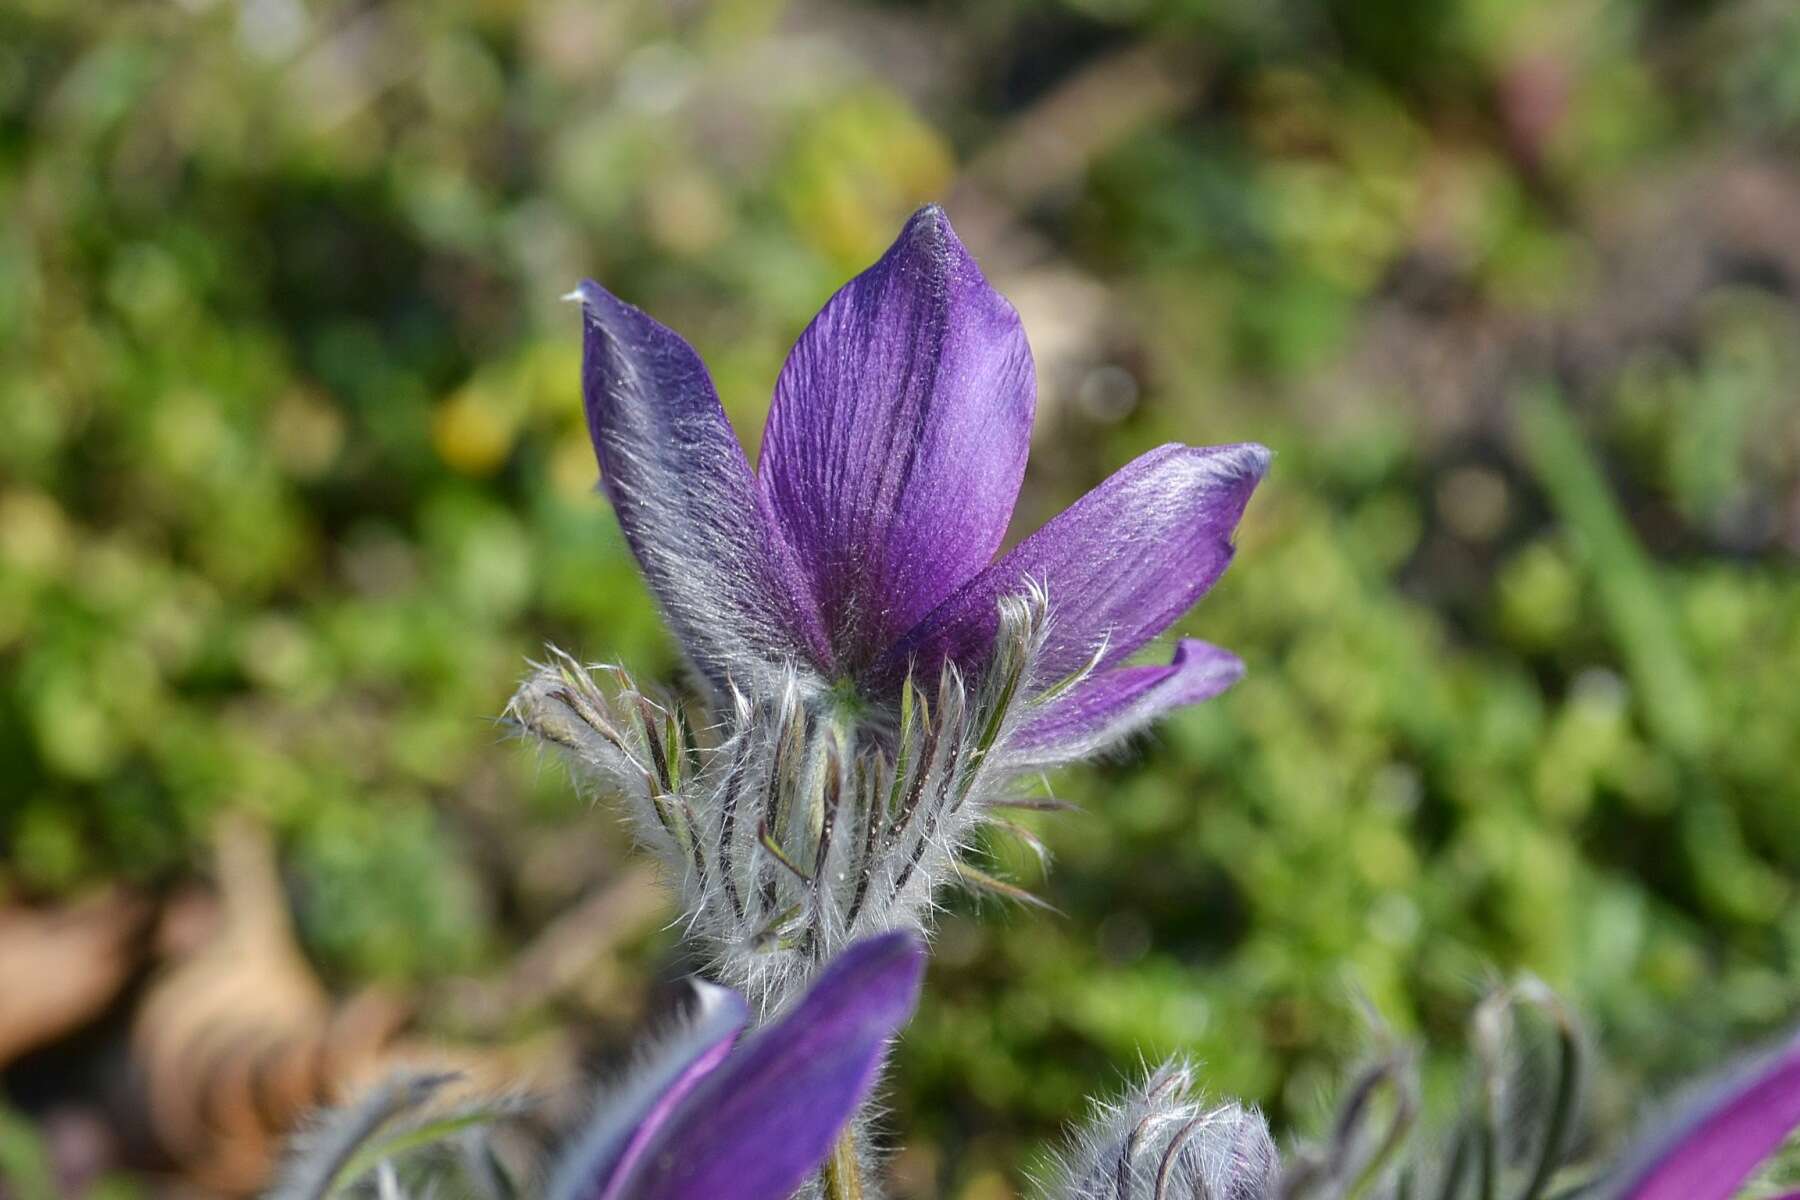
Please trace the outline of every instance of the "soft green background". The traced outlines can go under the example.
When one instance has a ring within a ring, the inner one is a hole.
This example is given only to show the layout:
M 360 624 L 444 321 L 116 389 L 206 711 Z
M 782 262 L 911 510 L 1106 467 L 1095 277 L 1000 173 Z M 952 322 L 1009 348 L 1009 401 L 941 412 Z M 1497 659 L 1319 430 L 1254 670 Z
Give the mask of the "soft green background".
M 602 501 L 579 416 L 575 314 L 557 296 L 590 274 L 694 340 L 751 448 L 785 347 L 833 288 L 879 253 L 914 203 L 939 198 L 1025 320 L 1042 369 L 1039 429 L 1021 531 L 1157 442 L 1260 439 L 1278 450 L 1227 579 L 1181 627 L 1242 652 L 1250 678 L 1119 761 L 1058 781 L 1087 812 L 1035 823 L 1057 860 L 1046 878 L 1017 847 L 995 853 L 1064 915 L 958 903 L 946 918 L 927 1001 L 900 1054 L 895 1104 L 904 1178 L 927 1193 L 1004 1197 L 1057 1126 L 1144 1056 L 1191 1052 L 1216 1087 L 1263 1101 L 1283 1128 L 1308 1128 L 1333 1077 L 1362 1045 L 1359 992 L 1399 1031 L 1455 1053 L 1470 1004 L 1494 975 L 1531 969 L 1582 1005 L 1621 1072 L 1600 1116 L 1632 1106 L 1630 1080 L 1701 1070 L 1800 1011 L 1800 157 L 1800 7 L 1782 1 L 1100 0 L 942 4 L 207 0 L 71 4 L 8 0 L 0 26 L 0 889 L 48 899 L 118 876 L 160 886 L 202 870 L 218 814 L 246 808 L 276 829 L 305 948 L 334 986 L 387 977 L 421 985 L 489 970 L 620 860 L 618 830 L 493 725 L 513 683 L 544 640 L 670 677 L 676 662 Z

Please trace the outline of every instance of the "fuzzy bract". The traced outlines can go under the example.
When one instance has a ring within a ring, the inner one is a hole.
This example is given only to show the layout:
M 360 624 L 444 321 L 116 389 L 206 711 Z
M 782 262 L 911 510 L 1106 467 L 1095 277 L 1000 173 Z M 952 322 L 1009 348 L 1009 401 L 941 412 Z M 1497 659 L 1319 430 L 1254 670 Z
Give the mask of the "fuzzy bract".
M 1057 693 L 1027 696 L 1021 686 L 1044 640 L 1048 612 L 1041 592 L 1004 604 L 996 653 L 975 677 L 947 665 L 931 684 L 910 680 L 894 728 L 872 732 L 848 714 L 810 702 L 804 682 L 791 672 L 766 696 L 737 692 L 717 725 L 694 723 L 673 699 L 649 695 L 617 668 L 588 667 L 555 652 L 520 689 L 509 709 L 517 725 L 562 750 L 582 778 L 623 801 L 638 839 L 657 854 L 678 890 L 689 935 L 709 954 L 721 978 L 765 1009 L 805 981 L 819 963 L 858 938 L 897 928 L 924 928 L 937 886 L 951 879 L 1020 898 L 1025 895 L 980 871 L 964 855 L 975 830 L 1007 809 L 1046 803 L 1026 788 L 1040 762 L 1014 732 Z
M 1406 1151 L 1417 1113 L 1418 1085 L 1409 1055 L 1392 1053 L 1359 1074 L 1340 1101 L 1329 1138 L 1291 1151 L 1275 1194 L 1281 1200 L 1347 1200 L 1360 1195 L 1392 1200 L 1431 1195 L 1449 1200 L 1500 1195 L 1526 1200 L 1581 1196 L 1593 1200 L 1731 1200 L 1800 1128 L 1800 1030 L 1772 1050 L 1734 1066 L 1671 1106 L 1616 1158 L 1568 1161 L 1579 1083 L 1580 1038 L 1567 1009 L 1542 983 L 1527 979 L 1490 997 L 1479 1009 L 1472 1027 L 1479 1065 L 1472 1104 L 1447 1125 L 1448 1136 L 1416 1153 Z M 1528 1074 L 1506 1079 L 1529 1060 L 1514 1045 L 1513 1009 L 1522 1003 L 1549 1017 L 1558 1042 L 1556 1083 L 1549 1089 L 1533 1087 Z
M 1196 1093 L 1192 1068 L 1180 1061 L 1170 1061 L 1151 1073 L 1141 1085 L 1114 1101 L 1096 1102 L 1093 1117 L 1077 1131 L 1056 1165 L 1048 1200 L 1269 1200 L 1273 1197 L 1279 1157 L 1261 1113 L 1228 1100 L 1210 1104 Z

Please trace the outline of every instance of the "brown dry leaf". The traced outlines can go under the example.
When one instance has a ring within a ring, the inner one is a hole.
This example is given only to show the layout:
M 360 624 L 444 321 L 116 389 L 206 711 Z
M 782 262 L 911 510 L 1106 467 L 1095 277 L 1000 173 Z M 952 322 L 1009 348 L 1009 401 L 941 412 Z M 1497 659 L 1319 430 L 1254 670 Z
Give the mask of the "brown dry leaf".
M 150 1123 L 161 1146 L 207 1187 L 229 1193 L 249 1191 L 264 1182 L 277 1143 L 288 1125 L 316 1102 L 325 1081 L 322 1035 L 332 1019 L 330 997 L 297 951 L 268 836 L 250 824 L 229 823 L 220 832 L 217 853 L 220 900 L 214 934 L 157 980 L 144 999 L 133 1030 L 134 1053 L 143 1072 Z
M 402 1067 L 451 1070 L 461 1078 L 439 1098 L 447 1103 L 524 1086 L 548 1089 L 564 1086 L 575 1055 L 559 1044 L 509 1051 L 443 1045 L 427 1039 L 399 1039 L 414 1010 L 409 999 L 376 987 L 335 1003 L 296 945 L 272 845 L 262 829 L 231 822 L 220 831 L 217 850 L 219 895 L 210 936 L 198 928 L 197 905 L 174 905 L 164 941 L 189 947 L 148 991 L 133 1029 L 134 1054 L 143 1074 L 149 1121 L 162 1148 L 178 1163 L 190 1182 L 216 1195 L 252 1194 L 268 1184 L 290 1137 L 319 1107 L 340 1105 Z

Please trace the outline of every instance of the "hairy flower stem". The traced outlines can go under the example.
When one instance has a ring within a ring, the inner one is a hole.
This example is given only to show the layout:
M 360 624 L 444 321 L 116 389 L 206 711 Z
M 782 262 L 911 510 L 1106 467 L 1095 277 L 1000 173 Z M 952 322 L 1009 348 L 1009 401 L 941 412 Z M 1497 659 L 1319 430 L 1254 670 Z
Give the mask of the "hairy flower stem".
M 826 1200 L 863 1200 L 863 1190 L 858 1161 L 854 1123 L 844 1129 L 822 1170 L 822 1179 Z

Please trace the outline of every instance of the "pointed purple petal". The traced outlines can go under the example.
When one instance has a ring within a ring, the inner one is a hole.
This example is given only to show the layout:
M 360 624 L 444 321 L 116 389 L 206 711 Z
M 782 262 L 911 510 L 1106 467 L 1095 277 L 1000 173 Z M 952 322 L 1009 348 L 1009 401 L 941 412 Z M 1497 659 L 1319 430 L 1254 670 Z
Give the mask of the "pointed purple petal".
M 1613 1193 L 1620 1200 L 1728 1200 L 1800 1124 L 1800 1036 L 1795 1036 L 1774 1053 L 1739 1071 L 1662 1135 L 1631 1156 L 1619 1177 L 1627 1181 Z
M 837 292 L 801 336 L 780 373 L 762 447 L 759 477 L 806 572 L 842 668 L 865 665 L 991 560 L 1005 533 L 1024 471 L 1035 402 L 1035 377 L 1031 355 L 1016 312 L 988 283 L 953 231 L 942 209 L 930 205 L 916 213 L 884 257 Z
M 699 1003 L 689 1022 L 674 1038 L 656 1050 L 620 1093 L 605 1099 L 596 1119 L 561 1167 L 549 1194 L 557 1200 L 617 1200 L 624 1195 L 624 1183 L 658 1129 L 694 1087 L 726 1058 L 748 1017 L 744 1000 L 733 991 L 696 981 Z
M 1013 766 L 1048 766 L 1094 755 L 1137 732 L 1172 709 L 1210 699 L 1234 685 L 1245 673 L 1241 659 L 1227 651 L 1197 639 L 1182 639 L 1167 666 L 1131 666 L 1099 672 L 1049 704 L 1022 727 L 1008 746 L 1006 758 Z
M 785 1200 L 826 1157 L 839 1132 L 873 1084 L 886 1042 L 913 1012 L 923 969 L 924 950 L 916 934 L 899 932 L 859 941 L 833 961 L 794 1009 L 752 1037 L 692 1093 L 652 1142 L 623 1194 L 635 1200 Z
M 790 552 L 782 541 L 701 360 L 681 337 L 589 280 L 578 289 L 584 312 L 583 387 L 587 419 L 606 491 L 627 540 L 682 647 L 706 679 L 721 691 L 733 675 L 755 673 L 799 656 L 829 664 L 822 632 Z
M 1232 559 L 1232 533 L 1271 456 L 1266 447 L 1248 443 L 1207 448 L 1167 445 L 1147 453 L 1127 465 L 962 588 L 905 637 L 874 674 L 879 683 L 890 684 L 905 676 L 909 662 L 930 673 L 947 658 L 965 665 L 982 661 L 991 649 L 998 622 L 997 601 L 1037 583 L 1047 587 L 1052 621 L 1049 640 L 1037 665 L 1044 678 L 1055 678 L 1084 667 L 1103 644 L 1100 668 L 1120 662 L 1170 626 L 1214 584 Z

